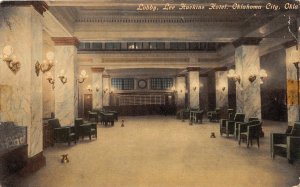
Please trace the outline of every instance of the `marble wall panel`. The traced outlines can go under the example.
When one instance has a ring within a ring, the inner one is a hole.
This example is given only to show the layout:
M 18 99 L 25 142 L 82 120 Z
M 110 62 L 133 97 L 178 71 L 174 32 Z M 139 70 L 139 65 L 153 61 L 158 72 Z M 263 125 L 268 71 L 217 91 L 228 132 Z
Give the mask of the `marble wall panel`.
M 181 77 L 176 77 L 176 94 L 177 92 L 176 97 L 176 106 L 179 108 L 184 108 L 185 106 L 185 99 L 186 83 L 185 76 Z
M 110 96 L 110 92 L 109 94 L 110 90 L 110 78 L 108 77 L 103 77 L 103 106 L 109 106 Z
M 199 88 L 200 84 L 199 79 L 199 72 L 197 71 L 189 71 L 188 74 L 188 78 L 189 98 L 189 107 L 192 108 L 198 108 L 200 107 L 199 94 Z
M 200 77 L 200 84 L 202 84 L 202 87 L 200 89 L 200 108 L 206 110 L 204 111 L 208 111 L 208 81 L 207 77 Z
M 1 8 L 1 12 L 6 16 L 6 20 L 2 19 L 0 21 L 0 45 L 1 53 L 4 46 L 9 45 L 13 47 L 16 58 L 21 64 L 20 70 L 15 74 L 7 67 L 6 63 L 1 60 L 0 67 L 0 85 L 4 86 L 3 92 L 1 97 L 4 98 L 6 107 L 1 108 L 0 115 L 0 119 L 4 121 L 13 121 L 18 124 L 23 126 L 27 126 L 27 140 L 29 157 L 33 156 L 42 151 L 42 90 L 41 77 L 37 77 L 35 73 L 35 63 L 42 60 L 42 30 L 41 15 L 36 12 L 32 7 L 8 7 L 4 8 Z
M 216 85 L 216 107 L 219 108 L 227 108 L 228 106 L 228 80 L 227 76 L 228 72 L 226 71 L 217 71 L 216 73 L 215 71 Z
M 93 108 L 102 108 L 103 106 L 103 80 L 102 78 L 103 72 L 97 71 L 93 71 L 92 74 L 92 80 L 91 87 L 92 85 L 93 102 Z
M 76 114 L 77 103 L 75 102 L 77 97 L 76 92 L 76 80 L 75 76 L 76 72 L 75 63 L 75 59 L 77 52 L 76 46 L 55 46 L 55 55 L 58 60 L 55 64 L 55 76 L 54 74 L 55 82 L 55 115 L 60 121 L 61 125 L 68 125 L 73 124 Z M 64 85 L 58 77 L 58 76 L 63 73 L 67 77 L 67 81 Z
M 287 50 L 286 51 L 286 62 L 287 90 L 287 102 L 288 118 L 288 122 L 292 123 L 299 120 L 299 112 L 297 86 L 297 71 L 295 67 L 294 62 L 299 62 L 300 54 L 299 50 L 296 49 L 296 46 L 285 49 Z M 300 68 L 300 63 L 299 66 Z
M 260 85 L 260 79 L 258 76 L 252 84 L 248 79 L 252 75 L 256 75 L 260 72 L 259 46 L 241 46 L 236 48 L 235 55 L 235 64 L 236 70 L 235 68 L 236 74 L 240 76 L 241 82 L 236 84 L 236 94 L 237 108 L 237 112 L 241 112 L 246 114 L 246 119 L 250 117 L 257 117 L 261 119 L 261 108 Z

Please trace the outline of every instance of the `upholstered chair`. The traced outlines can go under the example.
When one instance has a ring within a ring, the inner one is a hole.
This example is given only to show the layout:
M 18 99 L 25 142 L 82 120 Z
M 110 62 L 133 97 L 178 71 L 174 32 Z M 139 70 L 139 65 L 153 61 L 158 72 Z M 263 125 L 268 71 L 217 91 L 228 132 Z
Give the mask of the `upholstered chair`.
M 69 146 L 72 140 L 73 141 L 76 145 L 76 137 L 75 130 L 74 126 L 62 126 L 57 118 L 53 118 L 55 119 L 49 119 L 48 122 L 51 126 L 53 128 L 54 134 L 54 142 L 57 143 L 68 143 Z
M 76 118 L 75 121 L 76 137 L 78 140 L 80 136 L 83 140 L 85 136 L 89 136 L 90 141 L 93 135 L 96 139 L 97 137 L 97 124 L 94 122 L 84 122 L 82 118 Z
M 280 156 L 285 157 L 288 159 L 289 163 L 293 163 L 294 161 L 295 160 L 300 158 L 300 122 L 295 122 L 294 126 L 293 127 L 289 126 L 286 131 L 285 133 L 271 133 L 270 137 L 271 139 L 271 155 L 273 159 L 275 159 L 275 155 L 279 155 Z
M 235 135 L 235 130 L 238 122 L 239 123 L 243 123 L 245 119 L 245 114 L 241 113 L 236 113 L 233 121 L 231 121 L 224 119 L 220 120 L 220 134 L 222 135 L 223 133 L 227 135 L 227 137 L 230 135 Z

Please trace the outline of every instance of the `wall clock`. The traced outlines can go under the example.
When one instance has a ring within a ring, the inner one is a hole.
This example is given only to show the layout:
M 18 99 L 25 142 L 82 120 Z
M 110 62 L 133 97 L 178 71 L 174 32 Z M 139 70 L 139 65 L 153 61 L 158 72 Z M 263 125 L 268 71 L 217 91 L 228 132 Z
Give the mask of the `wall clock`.
M 147 83 L 146 80 L 142 80 L 144 79 L 138 81 L 138 88 L 143 89 L 145 89 L 147 87 Z

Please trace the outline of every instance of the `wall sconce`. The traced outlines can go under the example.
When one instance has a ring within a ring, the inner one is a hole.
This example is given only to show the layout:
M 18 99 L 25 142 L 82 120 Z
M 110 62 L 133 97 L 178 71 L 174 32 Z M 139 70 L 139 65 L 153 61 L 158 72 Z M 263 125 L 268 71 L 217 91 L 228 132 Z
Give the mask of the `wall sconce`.
M 96 86 L 95 88 L 96 92 L 99 92 L 100 88 L 99 90 L 99 87 Z
M 65 74 L 65 72 L 66 71 L 62 70 L 61 69 L 60 74 L 58 77 L 61 81 L 64 85 L 67 81 L 67 78 Z
M 263 84 L 263 79 L 267 77 L 267 74 L 265 70 L 263 69 L 261 69 L 258 75 L 256 75 L 254 74 L 249 76 L 248 80 L 252 83 L 256 80 L 257 76 L 261 77 L 260 78 L 260 84 Z
M 263 84 L 263 79 L 267 77 L 268 76 L 265 70 L 263 69 L 261 69 L 260 72 L 260 80 L 261 78 L 260 83 Z
M 40 64 L 38 61 L 36 62 L 35 67 L 36 73 L 38 77 L 40 71 L 44 73 L 50 70 L 51 70 L 51 69 L 57 61 L 54 61 L 54 53 L 52 51 L 48 51 L 50 52 L 47 52 L 46 56 L 46 60 L 43 60 L 43 63 Z
M 250 75 L 248 79 L 252 84 L 256 79 L 256 75 Z
M 4 47 L 1 55 L 0 56 L 0 57 L 3 61 L 7 63 L 9 69 L 15 74 L 19 71 L 21 66 L 19 61 L 17 59 L 15 55 L 13 55 L 13 50 L 12 46 L 7 45 L 7 46 Z
M 86 89 L 90 92 L 92 92 L 92 88 L 91 85 L 88 85 Z
M 195 92 L 197 88 L 197 86 L 194 86 L 193 89 Z
M 79 82 L 77 83 L 83 83 L 88 77 L 88 76 L 85 70 L 82 70 L 77 81 Z
M 241 78 L 240 80 L 240 76 L 236 74 L 235 70 L 231 69 L 230 69 L 227 75 L 227 77 L 234 80 L 240 84 Z
M 54 83 L 55 85 L 55 81 L 51 73 L 49 72 L 48 72 L 46 77 L 48 81 L 52 86 L 52 89 L 56 88 L 55 87 Z
M 107 88 L 103 90 L 104 94 L 106 94 L 107 93 L 109 89 Z
M 222 87 L 222 91 L 224 92 L 226 88 L 227 87 Z

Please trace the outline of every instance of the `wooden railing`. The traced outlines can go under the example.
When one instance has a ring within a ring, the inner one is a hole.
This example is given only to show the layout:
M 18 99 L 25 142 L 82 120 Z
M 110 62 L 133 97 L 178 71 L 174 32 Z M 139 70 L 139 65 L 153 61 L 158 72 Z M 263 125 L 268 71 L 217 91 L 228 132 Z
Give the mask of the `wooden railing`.
M 150 95 L 119 95 L 118 98 L 119 102 L 119 106 L 123 106 L 138 105 L 165 105 L 165 96 L 163 95 L 154 95 L 148 94 Z

